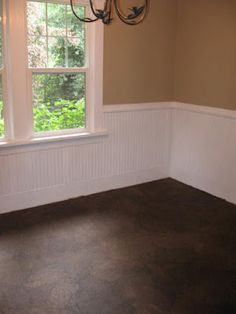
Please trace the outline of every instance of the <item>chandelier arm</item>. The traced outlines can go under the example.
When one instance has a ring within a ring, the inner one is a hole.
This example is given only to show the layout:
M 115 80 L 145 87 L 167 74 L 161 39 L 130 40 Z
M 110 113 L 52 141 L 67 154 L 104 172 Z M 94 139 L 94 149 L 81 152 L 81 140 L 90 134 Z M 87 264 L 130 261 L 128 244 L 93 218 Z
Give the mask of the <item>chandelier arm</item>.
M 138 20 L 137 18 L 138 16 L 130 18 L 126 17 L 121 14 L 117 12 L 117 14 L 121 21 L 128 25 L 136 25 L 140 23 L 144 20 L 145 16 L 145 14 L 143 14 Z
M 116 12 L 119 18 L 125 23 L 129 25 L 136 25 L 142 22 L 144 19 L 146 15 L 149 4 L 149 0 L 145 0 L 143 11 L 139 12 L 136 14 L 133 15 L 135 16 L 129 17 L 124 15 L 119 7 L 118 0 L 114 0 L 114 4 Z
M 103 9 L 104 10 L 98 10 L 96 9 L 94 3 L 93 5 L 93 0 L 89 0 L 90 5 L 91 9 L 92 12 L 97 19 L 101 19 L 103 21 L 106 19 L 109 14 L 110 13 L 106 11 L 107 3 L 110 0 L 105 0 L 105 5 Z
M 74 0 L 70 0 L 70 3 L 71 9 L 74 15 L 79 21 L 87 23 L 94 22 L 98 20 L 100 20 L 105 24 L 110 24 L 113 19 L 113 9 L 112 5 L 114 5 L 115 10 L 117 14 L 121 21 L 128 25 L 136 25 L 142 22 L 146 16 L 149 6 L 150 0 L 143 0 L 144 2 L 143 6 L 138 6 L 130 8 L 130 9 L 132 13 L 128 15 L 125 15 L 122 11 L 119 4 L 119 0 L 105 0 L 104 7 L 103 9 L 96 9 L 96 7 L 93 1 L 95 0 L 89 0 L 90 8 L 95 18 L 81 18 L 76 12 L 74 6 Z
M 106 13 L 107 11 L 107 15 L 103 18 L 102 22 L 105 24 L 110 24 L 112 20 L 111 16 L 111 12 L 112 0 L 108 0 L 105 2 L 105 6 L 104 9 Z
M 94 17 L 95 15 L 98 20 L 100 18 L 98 17 L 93 4 L 92 0 L 89 0 L 90 5 L 92 13 L 94 14 Z
M 81 18 L 75 11 L 73 1 L 74 0 L 70 0 L 70 3 L 71 9 L 74 15 L 79 21 L 89 23 L 94 22 L 98 20 L 98 17 L 94 18 L 96 19 L 86 18 Z

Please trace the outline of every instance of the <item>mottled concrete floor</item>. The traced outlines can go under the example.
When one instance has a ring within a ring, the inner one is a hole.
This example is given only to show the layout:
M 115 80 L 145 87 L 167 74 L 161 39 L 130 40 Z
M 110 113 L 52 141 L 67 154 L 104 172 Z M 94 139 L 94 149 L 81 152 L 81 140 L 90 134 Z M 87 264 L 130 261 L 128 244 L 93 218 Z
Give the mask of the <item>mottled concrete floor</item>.
M 87 314 L 118 314 L 145 313 L 168 314 L 236 314 L 236 206 L 170 179 L 166 179 L 133 187 L 112 191 L 59 203 L 0 216 L 0 314 L 72 314 L 76 313 Z

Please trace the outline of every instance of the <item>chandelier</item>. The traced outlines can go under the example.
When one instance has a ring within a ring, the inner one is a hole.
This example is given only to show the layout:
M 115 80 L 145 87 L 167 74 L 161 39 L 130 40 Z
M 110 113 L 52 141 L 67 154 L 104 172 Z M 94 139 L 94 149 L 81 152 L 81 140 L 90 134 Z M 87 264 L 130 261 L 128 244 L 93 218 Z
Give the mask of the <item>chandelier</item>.
M 100 20 L 105 24 L 109 24 L 113 21 L 113 17 L 114 10 L 121 21 L 129 25 L 136 25 L 142 22 L 146 15 L 148 8 L 149 4 L 149 0 L 143 0 L 143 5 L 139 6 L 134 6 L 131 8 L 129 8 L 129 13 L 125 15 L 122 10 L 120 4 L 120 0 L 103 0 L 104 5 L 102 9 L 96 8 L 95 4 L 96 0 L 89 0 L 90 7 L 94 17 L 93 18 L 87 17 L 83 18 L 79 16 L 75 9 L 75 3 L 74 5 L 75 0 L 70 0 L 71 9 L 76 18 L 80 20 L 81 22 L 85 22 L 89 23 L 94 22 Z

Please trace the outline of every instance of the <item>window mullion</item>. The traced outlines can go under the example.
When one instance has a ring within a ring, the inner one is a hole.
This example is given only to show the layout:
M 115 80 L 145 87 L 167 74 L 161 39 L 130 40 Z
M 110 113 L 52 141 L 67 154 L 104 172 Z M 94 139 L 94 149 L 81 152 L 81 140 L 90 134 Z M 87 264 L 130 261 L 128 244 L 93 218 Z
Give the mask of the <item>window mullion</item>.
M 49 52 L 48 36 L 48 3 L 45 3 L 46 20 L 46 46 L 47 62 L 47 67 L 49 63 L 49 55 L 48 50 Z
M 66 30 L 65 45 L 65 64 L 68 69 L 69 64 L 68 63 L 68 29 L 67 14 L 67 7 L 66 5 L 65 16 Z
M 86 73 L 90 70 L 87 68 L 30 68 L 29 71 L 33 73 L 57 73 L 61 74 L 66 73 Z
M 27 65 L 27 39 L 26 16 L 26 0 L 9 0 L 8 3 L 8 26 L 7 24 L 8 32 L 9 60 L 12 60 L 9 64 L 10 84 L 8 92 L 12 94 L 12 104 L 13 118 L 14 138 L 13 139 L 17 141 L 29 139 L 32 135 L 32 111 L 28 91 L 29 91 L 28 87 L 30 84 L 28 76 Z

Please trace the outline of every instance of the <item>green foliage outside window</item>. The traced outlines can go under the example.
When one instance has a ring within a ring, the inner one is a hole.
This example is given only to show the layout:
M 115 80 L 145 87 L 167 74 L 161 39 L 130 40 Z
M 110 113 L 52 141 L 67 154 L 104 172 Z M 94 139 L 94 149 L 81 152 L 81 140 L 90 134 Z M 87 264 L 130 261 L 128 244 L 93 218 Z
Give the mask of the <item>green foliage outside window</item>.
M 28 17 L 28 44 L 29 66 L 33 68 L 74 68 L 84 66 L 85 60 L 85 29 L 84 24 L 79 22 L 73 15 L 69 6 L 64 4 L 39 2 L 29 1 L 27 9 Z M 37 132 L 68 129 L 79 128 L 84 128 L 86 123 L 85 106 L 85 92 L 86 78 L 84 73 L 64 73 L 62 69 L 62 73 L 33 73 L 33 100 L 34 130 Z M 77 8 L 82 17 L 84 14 L 84 7 Z
M 28 21 L 28 44 L 29 66 L 32 68 L 73 68 L 85 66 L 85 28 L 83 23 L 79 23 L 72 13 L 69 6 L 64 4 L 28 1 L 27 9 Z M 65 73 L 60 73 L 33 73 L 33 102 L 34 130 L 37 132 L 68 129 L 79 128 L 84 128 L 86 123 L 86 103 L 85 94 L 86 78 L 84 73 Z M 2 89 L 2 79 L 0 76 L 0 137 L 4 136 L 3 104 Z M 1 24 L 0 27 L 0 66 L 2 66 L 2 57 Z M 78 6 L 78 12 L 82 17 L 84 14 L 84 7 Z
M 85 119 L 85 102 L 83 98 L 79 101 L 61 100 L 55 101 L 53 105 L 53 110 L 49 102 L 42 104 L 39 106 L 34 107 L 34 128 L 37 132 L 44 131 L 58 130 L 76 128 L 83 128 Z

